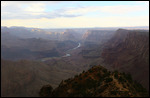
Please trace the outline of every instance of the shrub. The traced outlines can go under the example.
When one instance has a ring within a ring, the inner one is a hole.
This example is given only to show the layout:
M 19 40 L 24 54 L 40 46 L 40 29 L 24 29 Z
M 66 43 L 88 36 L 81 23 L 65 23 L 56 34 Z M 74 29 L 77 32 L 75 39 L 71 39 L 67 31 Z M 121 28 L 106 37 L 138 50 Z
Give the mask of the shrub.
M 104 68 L 102 71 L 105 73 L 107 72 L 107 69 Z
M 81 87 L 81 85 L 76 81 L 72 83 L 72 87 L 76 90 L 79 90 Z
M 114 76 L 117 80 L 118 78 L 118 74 L 114 74 Z
M 114 76 L 117 80 L 118 78 L 118 71 L 114 71 Z
M 127 81 L 121 76 L 118 78 L 118 81 L 122 83 Z
M 87 77 L 87 74 L 85 74 L 84 77 Z
M 126 88 L 126 86 L 127 85 L 123 84 L 123 87 Z
M 94 71 L 91 69 L 90 68 L 89 73 L 92 73 Z
M 39 94 L 41 98 L 42 97 L 51 97 L 51 94 L 53 89 L 51 85 L 44 85 L 40 90 Z
M 100 78 L 103 76 L 99 73 L 97 73 L 97 76 Z
M 116 70 L 113 72 L 116 74 L 118 74 L 118 71 Z
M 107 83 L 113 81 L 113 79 L 109 77 L 110 78 L 106 78 L 105 81 Z
M 95 84 L 93 80 L 89 77 L 89 78 L 86 79 L 86 83 L 88 84 L 86 84 L 87 88 L 92 88 L 94 85 Z
M 126 74 L 124 77 L 130 82 L 132 82 L 132 79 L 131 74 Z
M 100 93 L 102 93 L 108 86 L 108 84 L 105 84 L 105 85 L 101 87 L 98 91 Z

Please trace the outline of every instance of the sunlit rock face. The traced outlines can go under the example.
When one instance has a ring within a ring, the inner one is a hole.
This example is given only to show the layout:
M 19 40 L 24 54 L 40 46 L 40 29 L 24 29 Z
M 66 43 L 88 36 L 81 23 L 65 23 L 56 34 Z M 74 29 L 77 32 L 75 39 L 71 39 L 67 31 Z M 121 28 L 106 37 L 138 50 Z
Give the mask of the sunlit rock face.
M 110 38 L 111 38 L 115 31 L 111 30 L 88 30 L 82 37 L 84 41 L 92 42 L 96 42 L 101 43 L 105 42 Z

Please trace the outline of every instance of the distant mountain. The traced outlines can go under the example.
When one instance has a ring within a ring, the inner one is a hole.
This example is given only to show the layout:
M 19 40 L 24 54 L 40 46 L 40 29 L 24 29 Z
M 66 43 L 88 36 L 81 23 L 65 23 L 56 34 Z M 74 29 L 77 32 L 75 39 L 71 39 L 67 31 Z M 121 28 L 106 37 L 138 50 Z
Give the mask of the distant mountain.
M 128 73 L 132 73 L 130 74 L 134 77 L 132 78 L 136 80 L 140 83 L 146 88 L 149 90 L 149 31 L 147 30 L 130 30 L 121 29 L 117 30 L 115 35 L 105 44 L 105 48 L 103 50 L 102 54 L 101 54 L 104 61 L 107 65 L 107 67 L 122 71 Z
M 82 36 L 84 37 L 82 37 L 84 41 L 91 42 L 103 43 L 107 41 L 107 40 L 111 38 L 115 31 L 113 30 L 89 30 Z
M 103 27 L 87 28 L 66 28 L 50 29 L 35 28 L 23 27 L 19 27 L 15 26 L 9 27 L 9 28 L 5 26 L 1 26 L 1 32 L 8 32 L 12 34 L 13 35 L 17 36 L 21 38 L 40 38 L 54 40 L 81 40 L 82 38 L 86 41 L 97 41 L 102 38 L 103 39 L 108 39 L 108 36 L 112 36 L 111 35 L 110 31 L 114 31 L 118 29 L 120 27 Z M 135 27 L 122 27 L 120 28 L 131 29 L 149 29 L 149 27 L 147 26 L 137 26 Z M 93 38 L 95 37 L 96 39 Z M 97 31 L 97 35 L 96 33 Z M 92 32 L 94 33 L 91 33 Z
M 61 56 L 65 54 L 64 52 L 68 50 L 69 49 L 76 47 L 78 44 L 77 42 L 69 41 L 64 41 L 48 40 L 40 38 L 27 38 L 23 39 L 11 34 L 12 33 L 6 32 L 1 32 L 1 57 L 4 59 L 13 60 L 26 59 L 30 59 L 35 60 L 48 57 L 56 57 Z
M 68 40 L 73 40 L 73 41 L 77 40 L 81 40 L 81 34 L 76 32 L 75 31 L 71 29 L 61 30 L 58 29 L 54 30 L 48 30 L 44 29 L 32 28 L 21 27 L 17 27 L 13 26 L 15 27 L 9 27 L 11 28 L 5 27 L 1 27 L 1 32 L 8 32 L 12 35 L 16 36 L 20 38 L 40 38 L 50 40 L 63 40 L 61 41 Z
M 1 32 L 8 32 L 12 35 L 14 35 L 20 38 L 39 38 L 50 39 L 49 35 L 43 30 L 39 29 L 32 28 L 18 27 L 11 27 L 9 28 L 5 27 L 1 27 Z
M 149 96 L 147 91 L 139 84 L 135 81 L 133 81 L 131 76 L 128 74 L 122 73 L 116 72 L 118 71 L 112 72 L 108 71 L 108 70 L 101 66 L 95 66 L 93 67 L 87 71 L 75 76 L 74 78 L 70 78 L 65 80 L 61 82 L 57 88 L 53 90 L 54 89 L 50 86 L 52 85 L 46 85 L 42 87 L 39 93 L 40 96 L 43 97 L 142 97 Z
M 113 30 L 111 29 L 115 30 L 120 29 L 118 28 L 129 29 L 138 29 L 143 30 L 141 29 L 145 30 L 149 30 L 149 26 L 131 26 L 129 27 L 95 27 L 95 29 L 103 29 L 107 30 L 105 29 L 109 30 Z

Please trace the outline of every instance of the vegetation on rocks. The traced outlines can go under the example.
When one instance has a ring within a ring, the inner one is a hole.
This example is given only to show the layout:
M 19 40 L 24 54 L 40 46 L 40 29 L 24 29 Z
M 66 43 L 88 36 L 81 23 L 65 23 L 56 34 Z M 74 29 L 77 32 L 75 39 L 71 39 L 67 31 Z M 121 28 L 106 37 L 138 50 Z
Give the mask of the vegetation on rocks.
M 144 97 L 149 96 L 149 95 L 145 88 L 143 88 L 141 84 L 137 83 L 137 82 L 132 80 L 132 78 L 130 74 L 121 73 L 117 71 L 111 72 L 99 65 L 97 66 L 93 66 L 92 68 L 85 72 L 83 72 L 79 75 L 76 75 L 74 78 L 65 80 L 66 81 L 62 81 L 58 87 L 52 91 L 48 89 L 50 91 L 46 91 L 47 87 L 43 86 L 41 90 L 40 91 L 40 96 L 43 97 Z M 48 92 L 50 93 L 47 93 Z

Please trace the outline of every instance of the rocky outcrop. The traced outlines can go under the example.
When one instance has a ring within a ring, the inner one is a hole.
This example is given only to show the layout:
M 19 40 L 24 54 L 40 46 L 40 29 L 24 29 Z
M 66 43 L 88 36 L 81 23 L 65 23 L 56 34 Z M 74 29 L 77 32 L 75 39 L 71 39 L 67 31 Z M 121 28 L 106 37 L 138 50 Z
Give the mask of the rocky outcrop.
M 133 81 L 131 76 L 129 74 L 121 73 L 117 71 L 111 72 L 101 66 L 93 66 L 92 68 L 85 72 L 84 71 L 80 74 L 75 76 L 74 78 L 70 78 L 61 82 L 57 88 L 53 90 L 52 89 L 50 85 L 46 85 L 41 88 L 39 93 L 41 97 L 133 97 L 148 96 L 148 92 L 139 84 L 137 82 Z

